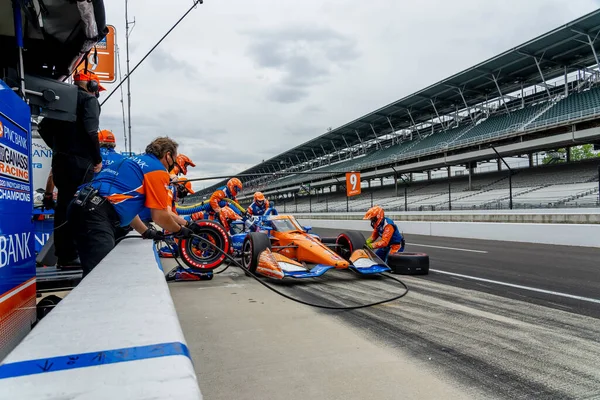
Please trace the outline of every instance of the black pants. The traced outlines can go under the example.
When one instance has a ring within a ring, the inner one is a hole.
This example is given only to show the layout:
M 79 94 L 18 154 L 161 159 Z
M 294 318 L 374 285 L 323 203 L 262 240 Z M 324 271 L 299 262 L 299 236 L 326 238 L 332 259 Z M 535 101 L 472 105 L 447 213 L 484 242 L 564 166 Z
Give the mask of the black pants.
M 67 213 L 67 209 L 75 194 L 78 188 L 81 184 L 89 182 L 93 177 L 93 168 L 90 161 L 74 157 L 68 158 L 58 155 L 53 159 L 52 168 L 53 179 L 55 185 L 58 190 L 56 206 L 54 216 L 54 239 L 55 253 L 59 263 L 65 263 L 76 259 L 78 255 L 75 244 L 73 229 L 68 222 Z
M 119 218 L 112 205 L 105 200 L 99 207 L 90 202 L 84 206 L 78 206 L 72 202 L 69 207 L 69 216 L 75 237 L 77 250 L 81 261 L 83 272 L 83 277 L 90 273 L 115 246 L 117 239 L 127 233 L 121 228 L 119 228 Z

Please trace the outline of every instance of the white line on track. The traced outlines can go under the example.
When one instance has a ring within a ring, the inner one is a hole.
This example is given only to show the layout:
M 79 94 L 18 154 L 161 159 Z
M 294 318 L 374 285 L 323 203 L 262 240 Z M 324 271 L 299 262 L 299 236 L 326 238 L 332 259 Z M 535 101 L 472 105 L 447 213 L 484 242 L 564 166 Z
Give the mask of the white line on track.
M 435 248 L 442 249 L 460 251 L 478 253 L 486 254 L 489 252 L 487 251 L 477 250 L 458 248 L 440 246 L 411 243 L 407 243 L 407 245 L 425 247 Z
M 430 271 L 442 274 L 464 278 L 473 280 L 495 284 L 505 286 L 541 293 L 562 297 L 574 299 L 593 303 L 600 304 L 600 299 L 589 298 L 575 295 L 547 290 L 525 286 L 504 282 L 475 277 L 466 275 L 433 269 L 430 269 Z

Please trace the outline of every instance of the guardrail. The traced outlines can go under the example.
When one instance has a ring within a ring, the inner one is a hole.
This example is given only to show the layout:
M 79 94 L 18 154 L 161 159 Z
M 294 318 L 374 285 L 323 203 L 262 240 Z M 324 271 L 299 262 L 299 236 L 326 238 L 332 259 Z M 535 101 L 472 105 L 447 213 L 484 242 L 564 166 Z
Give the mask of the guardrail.
M 594 210 L 587 212 L 566 214 L 556 210 L 558 212 L 522 212 L 472 213 L 450 212 L 424 213 L 387 213 L 407 236 L 407 247 L 412 245 L 412 235 L 420 235 L 531 243 L 593 247 L 600 247 L 600 210 Z M 361 213 L 315 213 L 295 215 L 303 226 L 341 230 L 354 230 L 371 231 L 369 221 L 363 221 Z
M 202 399 L 192 362 L 165 279 L 151 242 L 131 238 L 121 243 L 71 292 L 61 301 L 3 361 L 0 367 L 0 398 L 25 400 L 90 398 L 99 399 L 154 399 L 159 398 Z

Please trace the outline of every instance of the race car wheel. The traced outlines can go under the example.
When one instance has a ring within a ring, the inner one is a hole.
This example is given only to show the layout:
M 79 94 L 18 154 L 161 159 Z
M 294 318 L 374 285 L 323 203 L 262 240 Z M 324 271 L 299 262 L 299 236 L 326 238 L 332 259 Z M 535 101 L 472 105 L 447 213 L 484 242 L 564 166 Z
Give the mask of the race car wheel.
M 54 309 L 62 299 L 55 295 L 50 295 L 45 297 L 38 303 L 36 307 L 37 315 L 37 321 L 39 321 L 45 317 L 49 313 Z
M 243 267 L 253 273 L 256 271 L 258 264 L 258 258 L 261 252 L 267 249 L 271 249 L 271 245 L 269 237 L 266 234 L 258 232 L 250 232 L 244 240 L 242 250 L 242 263 Z
M 391 269 L 393 274 L 416 275 L 426 275 L 429 271 L 429 255 L 422 253 L 395 253 L 388 256 L 387 264 Z
M 195 223 L 202 229 L 196 234 L 211 243 L 210 244 L 195 237 L 180 240 L 179 244 L 180 254 L 183 261 L 192 271 L 199 272 L 205 272 L 216 268 L 224 261 L 226 257 L 224 253 L 229 254 L 231 246 L 230 238 L 221 225 L 214 221 L 208 220 L 200 220 Z
M 344 259 L 349 260 L 350 257 L 355 250 L 363 248 L 366 241 L 362 233 L 357 231 L 347 231 L 342 233 L 337 237 L 336 242 L 337 246 L 335 251 Z

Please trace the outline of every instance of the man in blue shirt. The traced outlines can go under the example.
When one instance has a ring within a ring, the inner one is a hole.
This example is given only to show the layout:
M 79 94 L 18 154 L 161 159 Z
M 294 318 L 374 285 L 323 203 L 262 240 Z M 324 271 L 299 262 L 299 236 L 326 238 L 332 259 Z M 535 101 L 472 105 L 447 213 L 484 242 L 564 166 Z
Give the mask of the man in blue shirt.
M 183 226 L 174 219 L 169 209 L 171 203 L 169 170 L 174 166 L 177 153 L 178 144 L 168 137 L 161 137 L 156 139 L 146 147 L 146 154 L 123 159 L 102 169 L 92 182 L 80 186 L 76 196 L 70 205 L 69 219 L 74 226 L 76 240 L 84 275 L 85 276 L 114 248 L 120 229 L 130 225 L 145 238 L 158 239 L 156 230 L 147 227 L 138 216 L 145 208 L 151 209 L 152 220 L 163 229 L 173 232 L 174 238 L 189 238 L 193 233 L 194 225 Z

